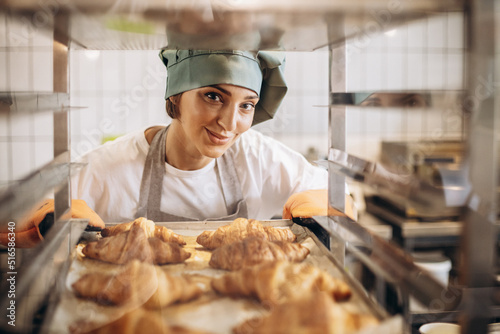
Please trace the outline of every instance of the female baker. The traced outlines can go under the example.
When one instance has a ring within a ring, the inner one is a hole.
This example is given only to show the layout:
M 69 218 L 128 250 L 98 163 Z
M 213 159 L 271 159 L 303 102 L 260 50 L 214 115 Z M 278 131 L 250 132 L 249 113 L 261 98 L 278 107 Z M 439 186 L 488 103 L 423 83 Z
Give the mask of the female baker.
M 291 218 L 295 210 L 302 215 L 326 214 L 327 172 L 308 163 L 303 156 L 272 139 L 252 130 L 251 126 L 273 118 L 287 90 L 283 74 L 284 59 L 281 53 L 270 52 L 171 50 L 162 50 L 159 56 L 167 68 L 166 99 L 166 110 L 172 121 L 168 127 L 156 126 L 131 133 L 99 147 L 81 158 L 87 164 L 72 182 L 72 198 L 84 200 L 105 222 L 124 222 L 143 216 L 154 221 L 230 220 L 239 217 L 269 219 L 284 211 L 284 218 Z

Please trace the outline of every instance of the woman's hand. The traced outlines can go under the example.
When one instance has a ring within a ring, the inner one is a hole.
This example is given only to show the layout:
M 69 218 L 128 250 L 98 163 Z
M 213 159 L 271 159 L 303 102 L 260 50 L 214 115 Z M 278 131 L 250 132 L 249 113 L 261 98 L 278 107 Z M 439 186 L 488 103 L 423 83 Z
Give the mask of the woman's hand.
M 0 232 L 0 244 L 8 245 L 9 241 L 15 240 L 15 248 L 26 248 L 33 247 L 43 240 L 43 236 L 53 223 L 54 201 L 53 199 L 48 199 L 43 201 L 33 212 L 29 214 L 27 218 L 16 222 L 14 233 L 15 233 L 15 238 L 13 238 L 12 232 L 4 229 Z M 98 228 L 104 228 L 104 223 L 100 217 L 91 208 L 87 206 L 86 202 L 82 200 L 72 200 L 71 213 L 71 217 L 76 218 L 89 219 L 89 225 Z
M 314 216 L 347 216 L 356 221 L 355 207 L 352 198 L 346 194 L 346 210 L 345 214 L 332 208 L 328 209 L 328 193 L 327 189 L 320 189 L 318 190 L 310 190 L 298 193 L 296 193 L 289 197 L 283 208 L 283 219 L 302 218 L 310 218 Z

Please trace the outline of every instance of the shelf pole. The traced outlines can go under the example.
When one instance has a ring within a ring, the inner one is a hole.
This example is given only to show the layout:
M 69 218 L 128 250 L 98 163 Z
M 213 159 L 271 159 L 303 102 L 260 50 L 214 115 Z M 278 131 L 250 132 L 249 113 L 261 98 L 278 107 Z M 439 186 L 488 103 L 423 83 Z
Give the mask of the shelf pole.
M 329 46 L 329 85 L 330 99 L 333 93 L 346 92 L 347 88 L 346 83 L 346 42 L 343 41 L 337 44 Z M 346 127 L 345 105 L 334 105 L 330 100 L 329 121 L 329 148 L 333 148 L 345 151 L 346 149 L 345 127 Z M 329 167 L 329 185 L 328 183 L 329 206 L 334 208 L 341 212 L 345 212 L 345 176 L 336 173 Z M 344 30 L 344 22 L 342 16 L 330 18 L 328 25 L 328 31 L 330 36 L 339 36 L 339 32 Z
M 500 109 L 497 89 L 494 84 L 498 79 L 499 61 L 495 54 L 495 2 L 490 0 L 470 0 L 466 2 L 467 25 L 467 47 L 469 51 L 466 66 L 466 95 L 463 101 L 464 114 L 469 116 L 467 160 L 469 165 L 469 176 L 472 190 L 465 211 L 462 249 L 463 261 L 461 277 L 465 286 L 463 312 L 460 321 L 463 333 L 488 333 L 488 323 L 492 321 L 494 274 L 496 246 L 497 196 L 498 174 L 499 170 L 497 137 L 499 132 L 500 118 Z
M 68 67 L 68 50 L 69 40 L 68 36 L 69 22 L 69 17 L 68 13 L 62 11 L 55 14 L 54 21 L 53 52 L 53 89 L 54 93 L 69 93 Z M 54 129 L 54 157 L 60 159 L 59 163 L 70 163 L 70 140 L 69 135 L 70 131 L 69 114 L 61 105 L 61 111 L 55 111 L 53 115 Z M 55 207 L 54 216 L 54 221 L 57 225 L 59 221 L 70 219 L 69 210 L 71 206 L 70 189 L 70 173 L 66 177 L 66 181 L 61 188 L 56 191 L 54 195 L 54 203 Z

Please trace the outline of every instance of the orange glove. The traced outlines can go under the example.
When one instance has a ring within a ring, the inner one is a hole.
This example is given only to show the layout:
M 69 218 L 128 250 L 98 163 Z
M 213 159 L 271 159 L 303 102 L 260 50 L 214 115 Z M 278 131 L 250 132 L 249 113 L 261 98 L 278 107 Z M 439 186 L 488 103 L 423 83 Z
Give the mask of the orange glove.
M 344 214 L 339 211 L 332 208 L 328 209 L 328 193 L 327 189 L 321 189 L 319 190 L 309 190 L 291 195 L 285 204 L 283 210 L 283 219 L 302 218 L 310 218 L 313 216 L 347 216 L 355 220 L 354 205 L 350 196 L 346 194 L 346 214 Z
M 34 247 L 41 240 L 43 240 L 43 235 L 50 226 L 49 222 L 46 227 L 44 220 L 49 220 L 48 215 L 54 212 L 54 199 L 50 199 L 42 202 L 42 204 L 32 213 L 26 218 L 16 223 L 15 230 L 15 248 L 25 248 Z M 78 218 L 89 219 L 89 225 L 98 228 L 105 228 L 104 223 L 100 217 L 82 200 L 72 200 L 71 211 L 71 218 Z M 0 244 L 7 245 L 9 241 L 9 231 L 2 230 L 0 233 Z M 10 234 L 10 239 L 12 239 L 12 234 Z M 53 220 L 53 215 L 51 219 Z

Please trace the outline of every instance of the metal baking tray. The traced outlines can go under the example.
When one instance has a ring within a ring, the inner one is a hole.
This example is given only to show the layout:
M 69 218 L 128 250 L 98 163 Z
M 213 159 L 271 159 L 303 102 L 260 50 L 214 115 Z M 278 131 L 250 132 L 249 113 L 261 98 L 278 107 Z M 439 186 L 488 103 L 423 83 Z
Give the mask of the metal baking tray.
M 314 233 L 307 228 L 295 224 L 290 220 L 270 220 L 268 221 L 261 221 L 263 225 L 284 228 L 290 228 L 297 236 L 299 241 L 304 243 L 311 250 L 311 254 L 304 260 L 325 270 L 335 277 L 343 277 L 350 286 L 353 292 L 352 298 L 348 301 L 349 307 L 373 315 L 381 321 L 380 326 L 370 333 L 402 333 L 402 318 L 398 316 L 391 316 L 371 298 L 367 294 L 359 283 L 352 276 L 336 263 L 330 252 Z M 202 329 L 217 333 L 230 333 L 229 329 L 236 324 L 235 321 L 242 321 L 242 317 L 255 313 L 255 303 L 249 307 L 248 301 L 243 304 L 239 304 L 226 298 L 226 300 L 202 306 L 197 310 L 190 310 L 187 314 L 184 306 L 184 313 L 179 314 L 177 318 L 171 314 L 167 316 L 166 322 L 181 325 L 189 317 L 189 327 L 196 329 Z M 45 320 L 41 333 L 68 333 L 63 323 L 66 321 L 70 322 L 71 313 L 75 304 L 70 304 L 74 301 L 63 300 L 65 298 L 76 299 L 70 288 L 69 277 L 75 273 L 74 268 L 69 267 L 69 275 L 61 276 L 55 294 L 65 297 L 53 300 Z M 220 226 L 227 225 L 231 221 L 205 221 L 203 222 L 181 222 L 155 223 L 159 225 L 164 226 L 185 237 L 187 242 L 189 237 L 194 238 L 202 232 L 208 230 L 214 230 Z M 220 275 L 226 271 L 217 270 L 187 263 L 187 265 L 166 265 L 181 267 L 190 274 L 211 275 Z M 89 314 L 95 314 L 95 310 L 91 310 L 85 306 L 78 306 L 78 312 L 84 312 L 79 315 L 80 319 L 84 318 Z M 86 232 L 85 239 L 90 240 L 99 238 L 99 232 Z M 68 260 L 70 262 L 76 258 L 74 252 Z M 246 315 L 239 314 L 241 310 L 248 311 Z M 178 313 L 175 308 L 173 314 Z M 106 224 L 110 226 L 117 224 Z M 221 312 L 216 312 L 217 308 Z

